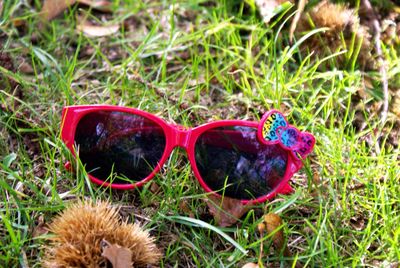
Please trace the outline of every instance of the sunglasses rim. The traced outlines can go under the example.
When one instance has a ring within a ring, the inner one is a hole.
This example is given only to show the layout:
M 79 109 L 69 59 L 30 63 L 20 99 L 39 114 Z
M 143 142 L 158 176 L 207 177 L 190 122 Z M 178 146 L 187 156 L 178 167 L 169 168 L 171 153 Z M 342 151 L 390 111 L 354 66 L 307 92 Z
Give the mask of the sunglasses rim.
M 110 105 L 76 105 L 72 106 L 65 106 L 62 111 L 61 132 L 61 138 L 75 158 L 77 155 L 75 145 L 75 134 L 77 126 L 80 120 L 86 115 L 93 112 L 106 111 L 121 112 L 141 116 L 151 121 L 160 126 L 164 133 L 166 141 L 164 150 L 160 160 L 151 173 L 145 178 L 133 184 L 120 184 L 107 182 L 99 179 L 88 173 L 90 180 L 98 185 L 120 190 L 128 190 L 140 187 L 152 180 L 161 169 L 170 156 L 175 147 L 181 146 L 186 150 L 190 164 L 194 174 L 200 185 L 206 192 L 221 196 L 220 194 L 210 188 L 205 182 L 201 176 L 196 163 L 195 156 L 195 146 L 199 137 L 208 130 L 220 127 L 235 126 L 250 127 L 255 128 L 256 132 L 259 122 L 240 120 L 222 120 L 203 124 L 196 127 L 187 129 L 181 126 L 168 123 L 156 115 L 134 108 Z M 253 204 L 262 203 L 273 198 L 278 194 L 284 194 L 292 191 L 289 181 L 293 175 L 302 167 L 303 163 L 293 157 L 291 153 L 285 148 L 281 146 L 287 153 L 288 159 L 284 176 L 275 188 L 265 195 L 254 199 L 238 199 L 243 204 Z M 184 141 L 180 140 L 179 135 L 186 135 Z

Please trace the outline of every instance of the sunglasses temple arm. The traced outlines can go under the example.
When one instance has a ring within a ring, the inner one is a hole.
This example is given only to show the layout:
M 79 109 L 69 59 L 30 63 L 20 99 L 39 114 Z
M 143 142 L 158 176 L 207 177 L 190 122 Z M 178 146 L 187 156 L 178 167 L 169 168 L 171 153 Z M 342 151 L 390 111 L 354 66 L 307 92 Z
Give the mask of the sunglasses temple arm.
M 293 165 L 291 171 L 290 177 L 291 179 L 293 175 L 303 167 L 303 165 L 302 161 L 298 160 L 294 158 L 292 164 Z M 281 194 L 290 194 L 294 192 L 294 190 L 290 184 L 290 180 L 276 193 Z

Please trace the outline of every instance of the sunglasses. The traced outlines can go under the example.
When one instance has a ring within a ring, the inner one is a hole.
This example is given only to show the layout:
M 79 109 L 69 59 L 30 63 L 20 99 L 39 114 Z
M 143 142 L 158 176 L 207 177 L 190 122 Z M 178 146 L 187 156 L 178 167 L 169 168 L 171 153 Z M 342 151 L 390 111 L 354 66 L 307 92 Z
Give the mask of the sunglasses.
M 218 195 L 240 200 L 243 204 L 264 202 L 279 194 L 289 193 L 293 190 L 288 183 L 290 179 L 303 165 L 303 159 L 311 152 L 316 140 L 310 133 L 300 131 L 289 124 L 281 113 L 275 110 L 267 112 L 259 122 L 236 120 L 223 120 L 209 123 L 193 128 L 170 124 L 153 114 L 132 108 L 104 105 L 88 105 L 86 106 L 69 106 L 63 108 L 61 131 L 62 140 L 75 157 L 79 157 L 87 172 L 89 177 L 94 183 L 116 189 L 131 189 L 141 186 L 152 179 L 160 170 L 169 157 L 174 148 L 178 146 L 186 150 L 194 174 L 205 191 Z

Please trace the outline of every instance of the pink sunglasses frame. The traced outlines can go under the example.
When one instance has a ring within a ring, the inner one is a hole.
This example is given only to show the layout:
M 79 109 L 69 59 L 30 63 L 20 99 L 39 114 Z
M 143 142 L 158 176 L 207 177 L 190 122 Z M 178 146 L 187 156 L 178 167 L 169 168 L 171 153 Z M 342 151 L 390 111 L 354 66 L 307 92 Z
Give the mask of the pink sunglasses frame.
M 202 178 L 198 170 L 195 159 L 195 145 L 199 136 L 206 131 L 217 127 L 232 126 L 241 126 L 258 128 L 259 122 L 239 120 L 224 120 L 207 123 L 193 128 L 187 128 L 180 125 L 176 125 L 170 124 L 153 114 L 141 110 L 121 106 L 105 105 L 79 105 L 75 106 L 68 106 L 64 107 L 62 112 L 61 133 L 61 138 L 71 152 L 76 158 L 76 151 L 74 145 L 76 127 L 81 118 L 89 113 L 99 111 L 110 111 L 121 112 L 138 115 L 148 119 L 156 123 L 163 129 L 166 139 L 166 146 L 162 156 L 158 164 L 150 174 L 150 175 L 138 182 L 133 184 L 119 184 L 106 182 L 88 174 L 91 181 L 99 185 L 121 190 L 127 190 L 139 187 L 148 182 L 158 173 L 169 157 L 175 147 L 181 147 L 185 149 L 194 174 L 203 189 L 208 193 L 212 193 L 220 197 L 220 195 L 208 187 Z M 241 200 L 241 204 L 255 204 L 264 202 L 273 198 L 278 194 L 288 194 L 294 191 L 289 183 L 290 178 L 303 166 L 303 163 L 297 159 L 288 151 L 288 161 L 286 170 L 282 181 L 269 193 L 256 199 L 246 200 Z M 273 109 L 267 113 L 275 112 Z M 282 146 L 284 150 L 288 150 Z

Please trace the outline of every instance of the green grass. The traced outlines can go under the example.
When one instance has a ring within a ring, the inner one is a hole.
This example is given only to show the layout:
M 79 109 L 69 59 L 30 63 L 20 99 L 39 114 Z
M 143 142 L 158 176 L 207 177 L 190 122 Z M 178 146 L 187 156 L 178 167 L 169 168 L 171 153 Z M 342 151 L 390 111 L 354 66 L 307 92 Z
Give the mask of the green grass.
M 2 50 L 12 56 L 16 67 L 23 59 L 33 67 L 32 75 L 0 69 L 0 102 L 2 106 L 0 130 L 0 267 L 39 267 L 45 236 L 34 237 L 33 233 L 41 218 L 47 223 L 72 200 L 89 197 L 112 200 L 114 204 L 123 205 L 130 220 L 141 222 L 155 237 L 164 254 L 160 267 L 239 267 L 247 262 L 257 262 L 261 243 L 257 228 L 263 213 L 277 211 L 285 222 L 284 230 L 294 259 L 308 267 L 388 267 L 400 260 L 400 220 L 399 121 L 395 117 L 382 126 L 376 105 L 382 100 L 380 83 L 376 82 L 365 98 L 358 97 L 366 77 L 376 77 L 376 72 L 364 73 L 356 66 L 344 69 L 336 65 L 334 57 L 323 62 L 298 51 L 301 40 L 289 47 L 287 33 L 279 28 L 284 18 L 273 28 L 264 25 L 255 11 L 240 1 L 234 3 L 196 1 L 176 2 L 173 7 L 165 1 L 146 2 L 133 1 L 114 1 L 114 13 L 106 18 L 124 25 L 118 34 L 104 38 L 89 38 L 77 33 L 75 13 L 82 12 L 76 5 L 39 31 L 39 14 L 29 8 L 40 7 L 39 1 L 35 1 L 32 7 L 23 6 L 23 1 L 6 1 L 0 20 Z M 280 196 L 273 202 L 256 206 L 233 227 L 215 229 L 215 224 L 203 201 L 205 194 L 196 181 L 183 151 L 175 150 L 163 171 L 153 180 L 161 188 L 157 194 L 152 193 L 149 184 L 138 190 L 120 192 L 98 187 L 89 182 L 82 167 L 72 174 L 62 167 L 67 160 L 75 161 L 60 140 L 61 109 L 65 105 L 103 103 L 135 107 L 154 113 L 168 121 L 194 127 L 213 119 L 239 119 L 258 120 L 265 110 L 276 108 L 285 112 L 292 124 L 313 133 L 317 140 L 314 152 L 306 162 L 304 167 L 292 180 L 297 193 L 293 196 Z M 399 81 L 398 47 L 384 47 L 391 81 Z M 287 267 L 289 262 L 274 252 L 269 236 L 264 241 L 264 264 L 268 267 L 273 264 Z M 179 206 L 183 199 L 186 203 L 196 222 L 181 217 L 188 216 Z M 28 25 L 17 28 L 9 22 L 11 17 L 24 19 Z M 17 90 L 10 85 L 10 78 L 19 82 Z

